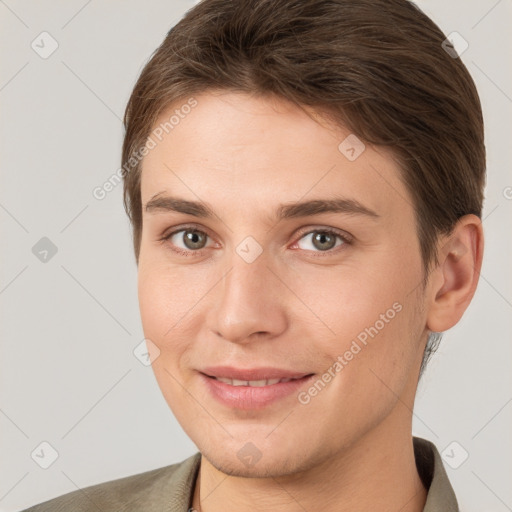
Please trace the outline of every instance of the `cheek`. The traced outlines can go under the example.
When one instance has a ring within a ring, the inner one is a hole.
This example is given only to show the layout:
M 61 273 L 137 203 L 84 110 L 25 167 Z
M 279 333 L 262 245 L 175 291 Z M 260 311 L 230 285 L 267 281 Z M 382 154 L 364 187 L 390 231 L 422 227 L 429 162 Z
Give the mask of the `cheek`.
M 166 274 L 159 274 L 153 271 L 147 271 L 142 268 L 139 272 L 138 287 L 139 304 L 143 328 L 146 337 L 151 339 L 156 344 L 160 346 L 167 330 L 172 327 L 172 313 L 174 310 L 173 298 L 177 294 L 168 292 L 167 289 L 169 283 Z
M 172 339 L 172 333 L 181 331 L 186 324 L 191 312 L 207 291 L 207 280 L 191 267 L 188 271 L 182 268 L 177 269 L 167 264 L 148 264 L 144 262 L 139 264 L 138 281 L 138 294 L 142 323 L 145 331 L 151 332 L 155 339 L 156 343 L 165 344 L 167 339 Z
M 294 291 L 299 299 L 310 308 L 310 316 L 318 318 L 330 332 L 329 338 L 333 337 L 341 340 L 355 337 L 361 332 L 378 322 L 379 331 L 382 327 L 380 317 L 384 314 L 384 321 L 395 319 L 397 310 L 401 308 L 394 303 L 403 302 L 403 293 L 399 282 L 388 278 L 386 274 L 379 275 L 364 268 L 329 267 L 307 272 L 301 272 L 299 279 L 295 281 Z
M 159 356 L 152 365 L 158 380 L 169 378 L 163 371 L 163 366 L 173 373 L 180 356 L 186 348 L 178 341 L 183 338 L 179 336 L 190 308 L 188 298 L 181 292 L 183 288 L 178 280 L 170 277 L 167 268 L 155 267 L 150 270 L 143 267 L 139 269 L 138 290 L 140 314 L 145 338 L 151 340 L 159 349 Z
M 197 351 L 197 342 L 202 339 L 201 330 L 204 325 L 204 304 L 208 299 L 207 295 L 215 283 L 208 269 L 195 266 L 177 268 L 169 263 L 151 263 L 143 261 L 139 264 L 138 285 L 139 306 L 144 336 L 155 344 L 160 354 L 153 364 L 154 373 L 165 395 L 177 395 L 170 390 L 179 391 L 179 386 L 169 373 L 180 380 L 187 377 L 184 372 L 190 367 L 191 354 Z
M 191 311 L 200 298 L 198 286 L 188 286 L 189 278 L 184 271 L 178 272 L 167 265 L 148 265 L 146 261 L 139 264 L 138 287 L 139 304 L 142 323 L 145 338 L 149 339 L 158 349 L 158 356 L 151 365 L 160 388 L 168 404 L 174 411 L 187 411 L 194 405 L 187 402 L 187 395 L 182 392 L 185 377 L 182 372 L 182 368 L 187 366 L 188 353 L 192 350 L 196 336 L 196 323 Z
M 321 322 L 314 322 L 322 331 L 309 333 L 316 340 L 317 350 L 325 355 L 326 364 L 332 364 L 342 355 L 344 377 L 337 381 L 345 381 L 345 385 L 356 386 L 377 378 L 371 370 L 388 382 L 402 382 L 415 360 L 421 332 L 421 319 L 418 315 L 418 296 L 411 292 L 411 282 L 420 281 L 420 266 L 404 266 L 402 272 L 397 272 L 395 267 L 387 269 L 384 264 L 378 270 L 360 267 L 356 269 L 325 269 L 312 273 L 303 272 L 297 283 L 296 293 L 312 310 L 311 317 L 316 316 Z M 305 324 L 305 319 L 296 318 L 297 322 Z

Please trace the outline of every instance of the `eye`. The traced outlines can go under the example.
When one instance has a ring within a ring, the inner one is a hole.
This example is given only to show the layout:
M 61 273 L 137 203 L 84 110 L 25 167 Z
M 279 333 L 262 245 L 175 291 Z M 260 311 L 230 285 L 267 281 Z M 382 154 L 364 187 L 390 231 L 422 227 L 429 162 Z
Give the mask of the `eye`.
M 331 229 L 316 229 L 304 234 L 296 244 L 300 249 L 318 252 L 327 252 L 350 242 L 348 236 Z
M 181 254 L 188 254 L 192 252 L 200 253 L 202 249 L 206 248 L 209 237 L 206 233 L 195 228 L 189 227 L 174 231 L 165 236 L 160 240 L 163 242 L 169 242 L 173 250 Z
M 321 253 L 325 253 L 338 252 L 332 250 L 352 242 L 350 235 L 330 228 L 321 228 L 304 233 L 292 247 L 312 252 Z M 159 238 L 162 243 L 168 243 L 171 249 L 179 254 L 187 256 L 194 255 L 200 255 L 203 249 L 215 244 L 208 244 L 211 239 L 207 233 L 194 227 L 183 227 Z

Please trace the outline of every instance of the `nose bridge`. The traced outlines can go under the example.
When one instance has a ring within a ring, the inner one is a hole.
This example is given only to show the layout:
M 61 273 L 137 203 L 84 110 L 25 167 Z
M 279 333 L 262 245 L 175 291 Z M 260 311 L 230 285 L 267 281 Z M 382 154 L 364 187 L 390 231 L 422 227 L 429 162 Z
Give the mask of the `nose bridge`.
M 230 262 L 230 269 L 218 285 L 216 296 L 216 305 L 211 309 L 210 328 L 218 334 L 227 340 L 240 343 L 252 339 L 251 334 L 256 333 L 265 334 L 269 337 L 276 335 L 286 327 L 286 317 L 284 305 L 280 300 L 283 294 L 273 293 L 273 289 L 280 284 L 267 266 L 269 262 L 264 254 L 259 255 L 255 260 L 249 262 L 235 252 Z

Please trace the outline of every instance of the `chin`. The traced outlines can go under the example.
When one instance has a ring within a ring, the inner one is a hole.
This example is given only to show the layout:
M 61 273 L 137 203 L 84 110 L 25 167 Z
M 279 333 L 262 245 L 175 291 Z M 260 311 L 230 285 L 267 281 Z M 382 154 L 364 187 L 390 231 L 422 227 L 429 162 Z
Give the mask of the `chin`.
M 221 451 L 209 446 L 204 450 L 200 449 L 202 455 L 215 468 L 223 473 L 231 476 L 247 478 L 275 478 L 293 475 L 309 470 L 321 461 L 321 454 L 309 456 L 306 452 L 295 449 L 291 451 L 285 448 L 281 450 L 268 444 L 264 450 L 260 451 L 249 441 L 240 448 L 233 449 L 231 446 L 227 446 Z
M 231 457 L 227 457 L 225 454 L 216 456 L 216 453 L 213 456 L 202 452 L 202 455 L 207 459 L 209 463 L 219 471 L 227 475 L 244 478 L 273 478 L 287 475 L 295 472 L 290 465 L 290 461 L 285 462 L 272 460 L 260 460 L 252 466 L 246 464 L 239 460 L 237 456 Z

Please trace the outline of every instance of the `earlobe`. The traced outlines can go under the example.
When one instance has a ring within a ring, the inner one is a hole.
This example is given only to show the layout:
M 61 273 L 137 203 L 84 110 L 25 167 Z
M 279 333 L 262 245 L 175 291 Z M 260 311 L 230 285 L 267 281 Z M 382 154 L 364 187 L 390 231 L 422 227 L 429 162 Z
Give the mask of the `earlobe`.
M 474 295 L 479 278 L 483 254 L 483 232 L 481 220 L 477 216 L 470 214 L 459 219 L 451 234 L 442 239 L 438 252 L 439 265 L 435 272 L 437 277 L 432 281 L 431 294 L 431 303 L 427 318 L 427 328 L 432 331 L 441 332 L 453 327 L 460 319 L 467 308 Z

